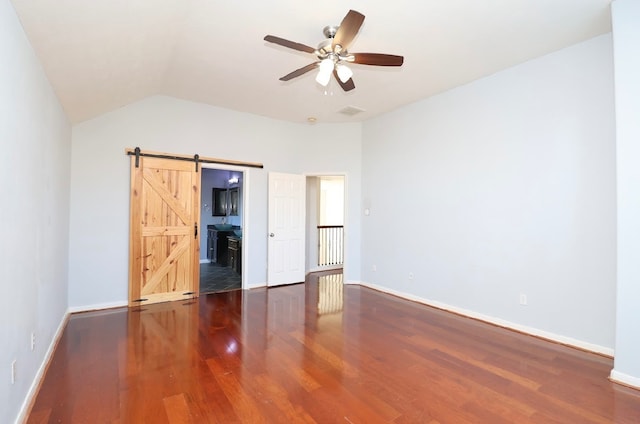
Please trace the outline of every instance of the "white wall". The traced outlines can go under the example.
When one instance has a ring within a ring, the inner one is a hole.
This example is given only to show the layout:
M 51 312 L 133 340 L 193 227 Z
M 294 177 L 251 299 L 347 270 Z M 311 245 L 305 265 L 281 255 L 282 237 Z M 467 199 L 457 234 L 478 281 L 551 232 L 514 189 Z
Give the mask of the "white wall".
M 30 391 L 37 373 L 41 372 L 45 356 L 62 322 L 67 306 L 69 205 L 69 178 L 71 131 L 70 126 L 46 78 L 24 33 L 11 4 L 8 0 L 0 0 L 0 156 L 0 274 L 0 282 L 3 293 L 0 300 L 0 422 L 9 423 L 16 420 Z M 10 383 L 11 365 L 12 360 L 17 360 L 15 385 Z M 30 344 L 32 331 L 36 337 L 35 351 L 31 351 Z
M 363 124 L 363 209 L 370 208 L 371 216 L 363 216 L 362 261 L 364 282 L 392 291 L 536 331 L 610 353 L 614 345 L 616 252 L 615 167 L 615 140 L 611 35 L 605 35 L 506 70 L 470 84 L 414 104 Z M 527 295 L 528 306 L 519 305 L 520 294 Z
M 640 3 L 636 0 L 617 0 L 612 3 L 615 79 L 617 147 L 618 242 L 616 345 L 615 366 L 611 378 L 640 388 L 640 118 L 640 58 L 638 47 L 640 43 Z
M 74 308 L 119 304 L 127 300 L 128 270 L 129 159 L 124 154 L 125 147 L 138 147 L 148 150 L 240 160 L 264 163 L 264 169 L 247 169 L 244 185 L 249 197 L 244 212 L 252 226 L 243 229 L 247 271 L 245 278 L 250 287 L 266 283 L 267 238 L 267 176 L 269 171 L 293 173 L 348 173 L 350 203 L 349 228 L 349 267 L 345 270 L 347 280 L 359 281 L 360 218 L 359 211 L 361 160 L 361 124 L 324 125 L 293 124 L 161 96 L 156 96 L 74 126 L 72 139 L 69 303 Z

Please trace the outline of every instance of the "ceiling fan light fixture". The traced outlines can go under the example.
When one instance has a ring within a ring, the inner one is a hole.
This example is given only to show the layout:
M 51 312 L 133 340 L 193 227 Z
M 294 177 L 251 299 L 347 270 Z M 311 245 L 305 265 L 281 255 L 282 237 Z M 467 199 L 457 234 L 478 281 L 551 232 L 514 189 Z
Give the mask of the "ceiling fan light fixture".
M 330 80 L 331 74 L 326 74 L 320 71 L 316 77 L 316 82 L 323 86 L 327 86 Z
M 329 82 L 332 72 L 334 68 L 334 63 L 332 59 L 328 58 L 321 61 L 319 67 L 319 71 L 316 77 L 316 81 L 323 86 L 327 86 Z
M 346 83 L 353 76 L 353 72 L 350 68 L 343 64 L 337 64 L 336 66 L 336 70 L 338 77 L 342 83 Z

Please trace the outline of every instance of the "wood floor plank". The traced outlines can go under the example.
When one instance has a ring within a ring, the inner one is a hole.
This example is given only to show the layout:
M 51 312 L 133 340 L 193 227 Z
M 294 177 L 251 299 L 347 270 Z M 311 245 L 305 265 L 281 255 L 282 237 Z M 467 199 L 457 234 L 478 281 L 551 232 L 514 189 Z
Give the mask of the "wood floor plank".
M 29 418 L 29 422 L 33 423 L 34 424 L 44 424 L 49 422 L 49 419 L 51 411 L 50 409 L 45 409 L 39 411 L 33 412 Z
M 234 373 L 222 367 L 219 362 L 210 358 L 207 362 L 214 377 L 217 381 L 236 414 L 240 422 L 249 423 L 254 423 L 258 424 L 267 422 L 260 409 L 257 403 L 259 400 L 254 398 L 248 394 L 243 386 Z
M 190 416 L 189 408 L 185 399 L 184 394 L 178 394 L 163 399 L 165 410 L 169 420 L 173 424 L 188 424 L 194 422 L 198 422 L 192 420 Z
M 280 348 L 282 353 L 270 368 L 275 367 L 280 368 L 285 373 L 289 375 L 289 379 L 295 381 L 295 383 L 308 392 L 312 392 L 322 386 L 306 371 L 305 366 L 301 366 L 294 360 L 295 356 L 293 349 L 289 349 L 286 345 Z
M 28 416 L 27 423 L 308 423 L 441 423 L 592 423 L 640 423 L 640 391 L 617 385 L 607 379 L 614 362 L 609 358 L 549 342 L 357 286 L 347 285 L 336 299 L 325 298 L 333 291 L 321 290 L 317 279 L 310 278 L 305 284 L 212 294 L 193 300 L 77 314 L 69 319 Z
M 266 398 L 276 406 L 281 413 L 277 417 L 282 419 L 283 422 L 290 422 L 312 424 L 316 423 L 298 403 L 291 403 L 295 399 L 290 399 L 289 393 L 285 390 L 271 378 L 265 374 L 259 374 L 255 376 L 255 382 L 264 391 Z

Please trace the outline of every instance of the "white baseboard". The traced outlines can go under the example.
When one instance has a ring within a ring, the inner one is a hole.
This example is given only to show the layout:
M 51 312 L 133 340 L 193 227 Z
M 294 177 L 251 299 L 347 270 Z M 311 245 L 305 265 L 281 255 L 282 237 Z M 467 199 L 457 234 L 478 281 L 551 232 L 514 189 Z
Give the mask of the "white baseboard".
M 623 373 L 619 372 L 614 369 L 610 374 L 610 380 L 617 383 L 627 386 L 634 387 L 632 388 L 640 389 L 640 378 L 636 377 Z
M 117 302 L 110 302 L 98 304 L 79 306 L 69 307 L 68 312 L 71 314 L 81 312 L 85 312 L 105 309 L 109 309 L 128 306 L 128 301 L 119 301 Z
M 66 326 L 69 319 L 70 313 L 67 311 L 63 316 L 61 321 L 56 330 L 49 346 L 37 371 L 26 395 L 15 422 L 17 424 L 25 422 L 32 403 L 35 399 L 40 383 L 44 376 L 46 370 Z
M 199 262 L 201 264 L 205 263 L 209 263 L 210 261 L 211 260 L 204 258 L 206 259 L 200 259 Z
M 394 290 L 374 284 L 363 282 L 359 282 L 361 286 L 367 287 L 402 298 L 413 301 L 478 320 L 509 329 L 524 333 L 544 339 L 606 356 L 613 357 L 615 353 L 613 349 L 560 335 L 531 327 L 525 326 L 508 321 L 450 305 L 444 303 L 423 298 L 410 294 Z

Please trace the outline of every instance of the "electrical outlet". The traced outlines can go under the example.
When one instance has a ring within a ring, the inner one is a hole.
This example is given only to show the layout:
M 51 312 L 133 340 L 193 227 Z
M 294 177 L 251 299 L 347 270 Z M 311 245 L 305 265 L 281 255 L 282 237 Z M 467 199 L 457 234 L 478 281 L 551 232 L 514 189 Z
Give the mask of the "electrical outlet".
M 409 272 L 408 276 L 409 280 L 413 280 L 414 276 L 414 273 L 413 272 Z
M 16 360 L 14 359 L 11 364 L 11 384 L 15 384 L 16 378 Z
M 34 332 L 32 332 L 31 335 L 31 351 L 34 351 L 35 349 L 36 341 L 36 337 Z
M 524 294 L 520 294 L 520 305 L 527 305 L 527 296 Z
M 375 272 L 377 271 L 377 267 L 376 265 L 372 265 L 372 271 Z

